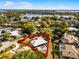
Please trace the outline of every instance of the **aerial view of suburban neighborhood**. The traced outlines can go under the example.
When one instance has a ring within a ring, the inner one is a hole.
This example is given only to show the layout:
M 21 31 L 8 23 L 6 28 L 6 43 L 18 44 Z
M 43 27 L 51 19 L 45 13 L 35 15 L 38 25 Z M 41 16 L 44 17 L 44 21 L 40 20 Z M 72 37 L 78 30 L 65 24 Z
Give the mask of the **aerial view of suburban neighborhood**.
M 19 0 L 14 1 L 12 0 L 1 0 L 0 3 L 0 59 L 79 59 L 79 11 L 78 7 L 74 7 L 79 5 L 79 1 L 72 0 L 72 2 L 68 0 L 62 0 L 61 2 L 58 0 L 48 0 L 44 1 L 42 0 L 38 1 L 34 0 L 23 0 L 25 1 Z M 58 3 L 57 4 L 57 5 L 54 4 Z M 71 3 L 68 3 L 69 2 Z

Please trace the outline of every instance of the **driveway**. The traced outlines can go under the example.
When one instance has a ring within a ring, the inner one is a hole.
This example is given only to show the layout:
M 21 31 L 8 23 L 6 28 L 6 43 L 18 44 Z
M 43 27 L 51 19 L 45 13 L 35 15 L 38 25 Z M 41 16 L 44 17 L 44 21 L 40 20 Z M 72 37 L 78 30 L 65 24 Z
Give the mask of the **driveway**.
M 18 43 L 14 43 L 14 44 L 16 47 L 9 51 L 7 52 L 15 53 L 16 49 L 20 48 L 19 47 L 19 44 Z
M 4 50 L 10 46 L 13 45 L 13 42 L 5 41 L 7 42 L 2 42 L 3 46 L 1 47 L 0 48 L 0 53 L 3 49 Z
M 0 48 L 0 53 L 3 49 L 4 50 L 14 44 L 16 45 L 15 49 L 14 50 L 18 48 L 19 46 L 17 42 L 18 40 L 17 40 L 13 42 L 8 41 L 2 42 L 0 42 L 4 45 L 1 47 Z M 23 38 L 18 39 L 20 40 L 21 39 Z

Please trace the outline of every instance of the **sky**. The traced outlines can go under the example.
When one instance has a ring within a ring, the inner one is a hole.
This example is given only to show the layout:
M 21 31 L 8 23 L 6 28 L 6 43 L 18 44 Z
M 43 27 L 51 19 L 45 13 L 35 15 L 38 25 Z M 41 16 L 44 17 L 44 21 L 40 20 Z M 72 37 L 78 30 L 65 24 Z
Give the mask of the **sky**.
M 47 9 L 60 10 L 79 10 L 79 0 L 0 0 L 0 9 Z

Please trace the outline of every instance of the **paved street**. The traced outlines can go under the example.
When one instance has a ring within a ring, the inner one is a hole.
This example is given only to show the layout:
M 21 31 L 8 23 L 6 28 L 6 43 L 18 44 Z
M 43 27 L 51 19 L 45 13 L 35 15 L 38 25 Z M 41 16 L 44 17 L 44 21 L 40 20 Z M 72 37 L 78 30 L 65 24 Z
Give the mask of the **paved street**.
M 50 42 L 49 44 L 48 55 L 47 59 L 53 59 L 53 57 L 51 53 L 52 51 L 52 43 Z

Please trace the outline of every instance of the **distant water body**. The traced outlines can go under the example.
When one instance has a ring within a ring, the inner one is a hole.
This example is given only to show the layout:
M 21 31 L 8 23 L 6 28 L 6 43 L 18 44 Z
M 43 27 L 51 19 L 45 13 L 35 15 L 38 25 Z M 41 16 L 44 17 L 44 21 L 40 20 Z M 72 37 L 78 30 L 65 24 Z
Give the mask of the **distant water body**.
M 44 14 L 26 14 L 25 16 L 30 18 L 40 16 L 38 17 L 43 17 L 50 16 L 50 17 L 54 15 Z
M 79 12 L 79 10 L 56 10 L 56 12 Z

